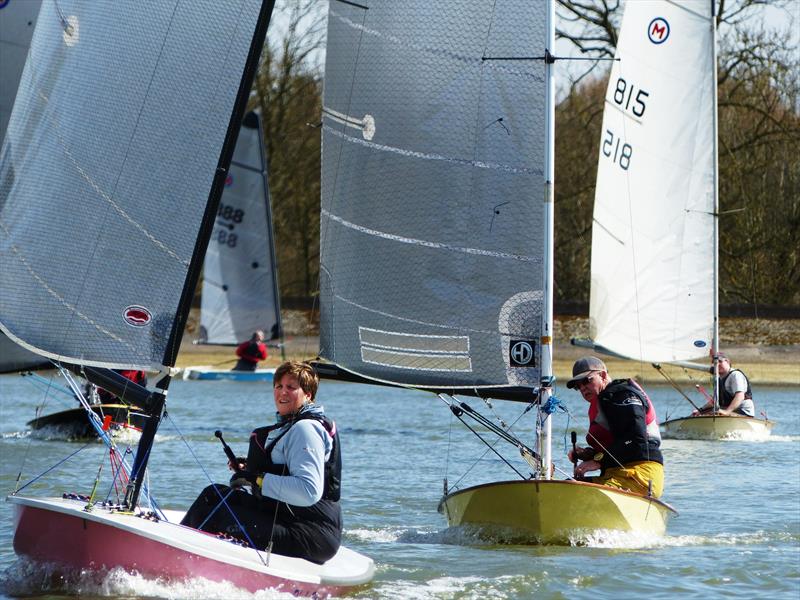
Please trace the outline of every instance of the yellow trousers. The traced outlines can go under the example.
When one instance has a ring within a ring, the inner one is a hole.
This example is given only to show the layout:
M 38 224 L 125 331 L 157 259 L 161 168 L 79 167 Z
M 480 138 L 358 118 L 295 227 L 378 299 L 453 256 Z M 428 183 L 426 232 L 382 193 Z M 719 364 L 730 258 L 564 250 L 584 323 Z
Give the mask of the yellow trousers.
M 662 495 L 664 484 L 664 472 L 663 467 L 660 463 L 653 461 L 641 461 L 627 464 L 625 467 L 609 468 L 605 470 L 604 474 L 592 479 L 594 483 L 622 489 L 646 495 L 651 488 L 652 495 L 657 498 Z

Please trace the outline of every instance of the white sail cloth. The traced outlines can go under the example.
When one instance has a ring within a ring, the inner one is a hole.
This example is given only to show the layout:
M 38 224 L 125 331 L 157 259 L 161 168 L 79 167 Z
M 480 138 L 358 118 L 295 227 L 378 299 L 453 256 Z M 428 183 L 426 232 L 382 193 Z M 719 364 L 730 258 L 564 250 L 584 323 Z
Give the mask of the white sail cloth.
M 209 344 L 237 344 L 250 338 L 256 330 L 263 330 L 268 340 L 280 334 L 280 311 L 272 232 L 270 204 L 260 120 L 256 113 L 251 112 L 246 117 L 242 125 L 204 263 L 204 276 L 201 303 L 201 342 Z
M 676 2 L 627 2 L 606 97 L 599 156 L 592 239 L 590 332 L 595 344 L 631 359 L 662 363 L 705 356 L 711 343 L 714 315 L 714 236 L 715 160 L 713 132 L 716 87 L 713 64 L 713 21 L 708 0 Z

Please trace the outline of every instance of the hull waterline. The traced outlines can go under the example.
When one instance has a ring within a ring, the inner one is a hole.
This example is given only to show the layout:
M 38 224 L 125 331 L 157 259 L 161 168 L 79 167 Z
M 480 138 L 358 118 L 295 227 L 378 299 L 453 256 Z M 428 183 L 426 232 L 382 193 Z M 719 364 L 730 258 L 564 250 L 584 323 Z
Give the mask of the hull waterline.
M 374 570 L 372 559 L 342 547 L 334 558 L 322 565 L 317 565 L 306 560 L 259 552 L 177 524 L 183 513 L 167 512 L 170 521 L 156 520 L 95 505 L 90 512 L 85 511 L 86 501 L 55 498 L 36 499 L 11 495 L 6 500 L 14 504 L 15 514 L 14 548 L 17 553 L 39 562 L 53 563 L 66 567 L 101 571 L 118 567 L 147 576 L 179 580 L 201 577 L 214 581 L 225 581 L 252 592 L 270 588 L 298 595 L 337 595 L 371 580 Z
M 593 532 L 604 531 L 618 531 L 662 536 L 665 532 L 668 518 L 678 513 L 668 505 L 656 499 L 609 487 L 586 482 L 526 480 L 499 482 L 472 487 L 447 495 L 440 504 L 439 509 L 447 517 L 449 526 L 474 525 L 502 535 L 509 530 L 516 539 L 526 539 L 536 543 L 555 544 L 567 544 L 578 543 Z
M 760 439 L 769 436 L 774 425 L 774 421 L 743 416 L 713 415 L 699 415 L 665 421 L 661 425 L 662 431 L 665 437 L 676 439 L 716 440 L 723 439 Z

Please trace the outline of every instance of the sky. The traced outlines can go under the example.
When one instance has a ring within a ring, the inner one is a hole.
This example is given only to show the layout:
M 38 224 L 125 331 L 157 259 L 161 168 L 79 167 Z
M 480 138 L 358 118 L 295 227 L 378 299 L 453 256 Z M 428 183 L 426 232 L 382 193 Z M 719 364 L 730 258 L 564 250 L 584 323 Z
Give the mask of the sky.
M 795 45 L 800 45 L 800 0 L 791 0 L 787 8 L 779 9 L 772 4 L 756 8 L 753 20 L 753 27 L 764 26 L 767 30 L 782 31 L 788 31 L 792 33 L 792 38 Z M 281 32 L 285 30 L 287 23 L 288 6 L 293 5 L 298 0 L 277 0 L 269 32 L 273 39 L 279 39 Z M 557 43 L 557 53 L 567 53 L 572 52 L 571 44 L 563 41 Z M 313 58 L 319 65 L 322 72 L 324 60 L 324 48 Z M 327 11 L 327 2 L 319 2 L 320 11 Z M 639 2 L 650 0 L 626 0 Z M 529 0 L 533 1 L 545 1 L 543 0 Z

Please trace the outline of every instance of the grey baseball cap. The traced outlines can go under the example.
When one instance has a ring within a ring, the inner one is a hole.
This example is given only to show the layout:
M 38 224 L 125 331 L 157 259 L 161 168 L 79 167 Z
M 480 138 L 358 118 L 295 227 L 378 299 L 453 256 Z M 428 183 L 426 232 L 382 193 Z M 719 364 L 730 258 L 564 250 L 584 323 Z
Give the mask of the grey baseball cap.
M 606 365 L 599 358 L 592 356 L 587 356 L 579 359 L 574 363 L 572 371 L 573 376 L 567 383 L 567 388 L 572 389 L 577 387 L 577 382 L 585 378 L 593 372 L 602 371 L 607 371 Z

